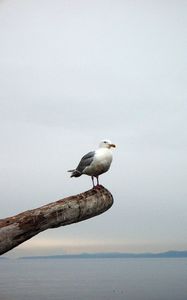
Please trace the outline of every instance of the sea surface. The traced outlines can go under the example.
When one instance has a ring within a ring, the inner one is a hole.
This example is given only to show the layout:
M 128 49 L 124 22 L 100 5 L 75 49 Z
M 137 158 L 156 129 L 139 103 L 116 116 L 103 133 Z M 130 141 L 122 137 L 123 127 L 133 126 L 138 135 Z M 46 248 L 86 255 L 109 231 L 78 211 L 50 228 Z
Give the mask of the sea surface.
M 12 260 L 0 260 L 0 300 L 97 300 L 116 300 L 120 299 L 131 300 L 187 300 L 187 259 L 156 259 L 102 259 L 46 259 Z

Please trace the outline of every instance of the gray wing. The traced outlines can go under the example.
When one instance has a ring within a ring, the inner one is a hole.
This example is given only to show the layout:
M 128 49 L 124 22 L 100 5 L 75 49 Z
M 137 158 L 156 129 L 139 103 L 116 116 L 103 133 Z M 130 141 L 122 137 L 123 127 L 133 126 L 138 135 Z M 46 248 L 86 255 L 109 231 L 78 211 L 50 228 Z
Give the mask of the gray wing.
M 91 164 L 94 158 L 95 152 L 96 151 L 92 151 L 83 156 L 76 169 L 76 171 L 80 172 L 81 174 L 85 168 Z

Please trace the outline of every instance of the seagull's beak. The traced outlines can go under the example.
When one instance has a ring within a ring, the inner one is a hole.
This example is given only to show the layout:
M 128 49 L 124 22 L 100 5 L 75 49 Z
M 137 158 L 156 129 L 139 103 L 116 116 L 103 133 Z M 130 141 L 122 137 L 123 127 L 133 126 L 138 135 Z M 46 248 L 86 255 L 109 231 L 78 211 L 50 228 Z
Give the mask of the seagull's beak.
M 113 148 L 111 147 L 115 148 L 117 146 L 114 144 L 110 144 L 110 148 Z

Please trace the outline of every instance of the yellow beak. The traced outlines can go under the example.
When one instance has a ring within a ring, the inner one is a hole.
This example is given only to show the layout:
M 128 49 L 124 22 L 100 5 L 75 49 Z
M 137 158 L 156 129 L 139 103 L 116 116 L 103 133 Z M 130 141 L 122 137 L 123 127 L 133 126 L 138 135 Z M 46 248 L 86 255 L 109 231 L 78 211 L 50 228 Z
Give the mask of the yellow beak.
M 115 148 L 117 146 L 114 144 L 110 144 L 110 149 L 111 147 Z

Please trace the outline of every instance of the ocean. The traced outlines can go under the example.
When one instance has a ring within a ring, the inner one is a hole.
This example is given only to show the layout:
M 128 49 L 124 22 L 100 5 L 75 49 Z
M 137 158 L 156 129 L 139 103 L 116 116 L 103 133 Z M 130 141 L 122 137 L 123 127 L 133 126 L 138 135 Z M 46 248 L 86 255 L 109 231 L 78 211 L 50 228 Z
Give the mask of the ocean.
M 96 258 L 92 259 L 20 259 L 0 260 L 0 300 L 97 300 L 158 300 L 187 300 L 187 259 L 183 258 L 167 259 L 160 259 L 156 258 L 152 259 L 117 259 L 105 259 Z

